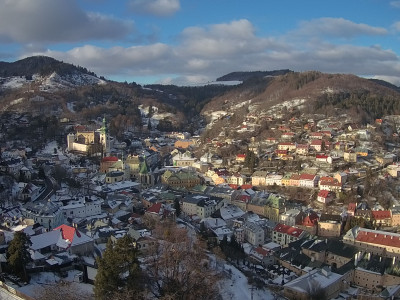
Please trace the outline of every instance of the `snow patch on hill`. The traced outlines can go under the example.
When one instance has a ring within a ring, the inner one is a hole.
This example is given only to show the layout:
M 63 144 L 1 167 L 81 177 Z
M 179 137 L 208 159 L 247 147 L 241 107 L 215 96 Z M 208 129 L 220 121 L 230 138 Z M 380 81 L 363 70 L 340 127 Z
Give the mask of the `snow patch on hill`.
M 56 91 L 62 89 L 68 89 L 73 88 L 78 86 L 93 85 L 97 84 L 100 85 L 105 84 L 105 81 L 91 75 L 78 73 L 77 74 L 73 74 L 61 76 L 54 72 L 49 76 L 42 81 L 40 88 L 41 91 Z
M 12 77 L 8 77 L 4 78 L 0 77 L 0 89 L 17 89 L 23 87 L 23 85 L 27 83 L 27 80 L 23 77 L 18 76 L 14 76 Z
M 26 98 L 20 98 L 16 99 L 10 102 L 10 105 L 14 105 L 22 103 L 25 99 Z
M 54 71 L 50 76 L 42 77 L 37 74 L 32 76 L 32 80 L 28 80 L 23 76 L 18 76 L 8 77 L 4 78 L 0 77 L 0 90 L 11 89 L 19 89 L 29 84 L 32 86 L 34 84 L 39 84 L 39 90 L 49 92 L 66 89 L 74 88 L 78 86 L 93 85 L 102 85 L 107 83 L 103 80 L 91 75 L 79 73 L 60 76 Z
M 295 99 L 288 100 L 273 106 L 268 110 L 268 113 L 274 113 L 280 111 L 285 107 L 288 109 L 295 108 L 301 108 L 303 104 L 308 100 L 303 98 L 301 99 L 297 98 Z

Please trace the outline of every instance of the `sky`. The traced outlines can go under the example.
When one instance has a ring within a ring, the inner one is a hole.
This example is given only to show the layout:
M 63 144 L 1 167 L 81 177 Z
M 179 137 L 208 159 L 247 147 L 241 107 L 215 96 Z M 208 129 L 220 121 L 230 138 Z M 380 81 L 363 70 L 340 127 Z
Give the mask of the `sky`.
M 84 67 L 107 79 L 145 84 L 155 83 L 183 85 L 192 85 L 210 82 L 221 76 L 234 71 L 267 71 L 279 69 L 290 69 L 294 71 L 315 70 L 330 73 L 347 73 L 386 80 L 400 86 L 400 0 L 281 0 L 277 1 L 257 0 L 34 0 L 0 0 L 0 61 L 10 62 L 34 55 L 43 55 Z

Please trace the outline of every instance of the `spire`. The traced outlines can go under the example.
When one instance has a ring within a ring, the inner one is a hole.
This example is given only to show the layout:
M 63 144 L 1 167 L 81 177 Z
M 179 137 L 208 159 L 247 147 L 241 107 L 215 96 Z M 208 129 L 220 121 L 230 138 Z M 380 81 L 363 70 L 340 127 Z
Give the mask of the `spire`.
M 147 162 L 146 161 L 146 157 L 144 157 L 144 158 L 140 165 L 139 173 L 142 174 L 147 174 L 149 173 L 148 168 Z
M 101 130 L 100 128 L 101 133 L 106 134 L 108 133 L 108 131 L 106 119 L 104 115 L 103 119 L 102 124 Z

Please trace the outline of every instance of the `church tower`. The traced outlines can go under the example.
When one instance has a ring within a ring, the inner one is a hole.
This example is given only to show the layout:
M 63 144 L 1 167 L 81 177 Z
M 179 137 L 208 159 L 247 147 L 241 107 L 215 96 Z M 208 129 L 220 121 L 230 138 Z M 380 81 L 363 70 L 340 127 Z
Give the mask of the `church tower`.
M 100 143 L 102 144 L 103 148 L 103 156 L 105 157 L 110 155 L 110 136 L 109 138 L 107 123 L 105 117 L 103 117 L 103 121 L 102 126 L 100 129 Z

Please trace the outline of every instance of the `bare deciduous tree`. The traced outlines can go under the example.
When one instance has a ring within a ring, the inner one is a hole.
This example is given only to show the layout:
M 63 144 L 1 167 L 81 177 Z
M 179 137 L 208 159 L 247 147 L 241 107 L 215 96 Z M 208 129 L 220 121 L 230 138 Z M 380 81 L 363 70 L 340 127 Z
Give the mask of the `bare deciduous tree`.
M 162 299 L 183 299 L 187 300 L 196 299 L 218 299 L 218 292 L 216 283 L 219 279 L 218 273 L 209 266 L 209 260 L 204 251 L 194 237 L 190 237 L 186 229 L 179 228 L 173 223 L 164 223 L 154 228 L 153 235 L 158 238 L 158 242 L 150 252 L 145 264 L 145 272 L 148 277 L 148 287 L 149 291 L 155 298 Z

